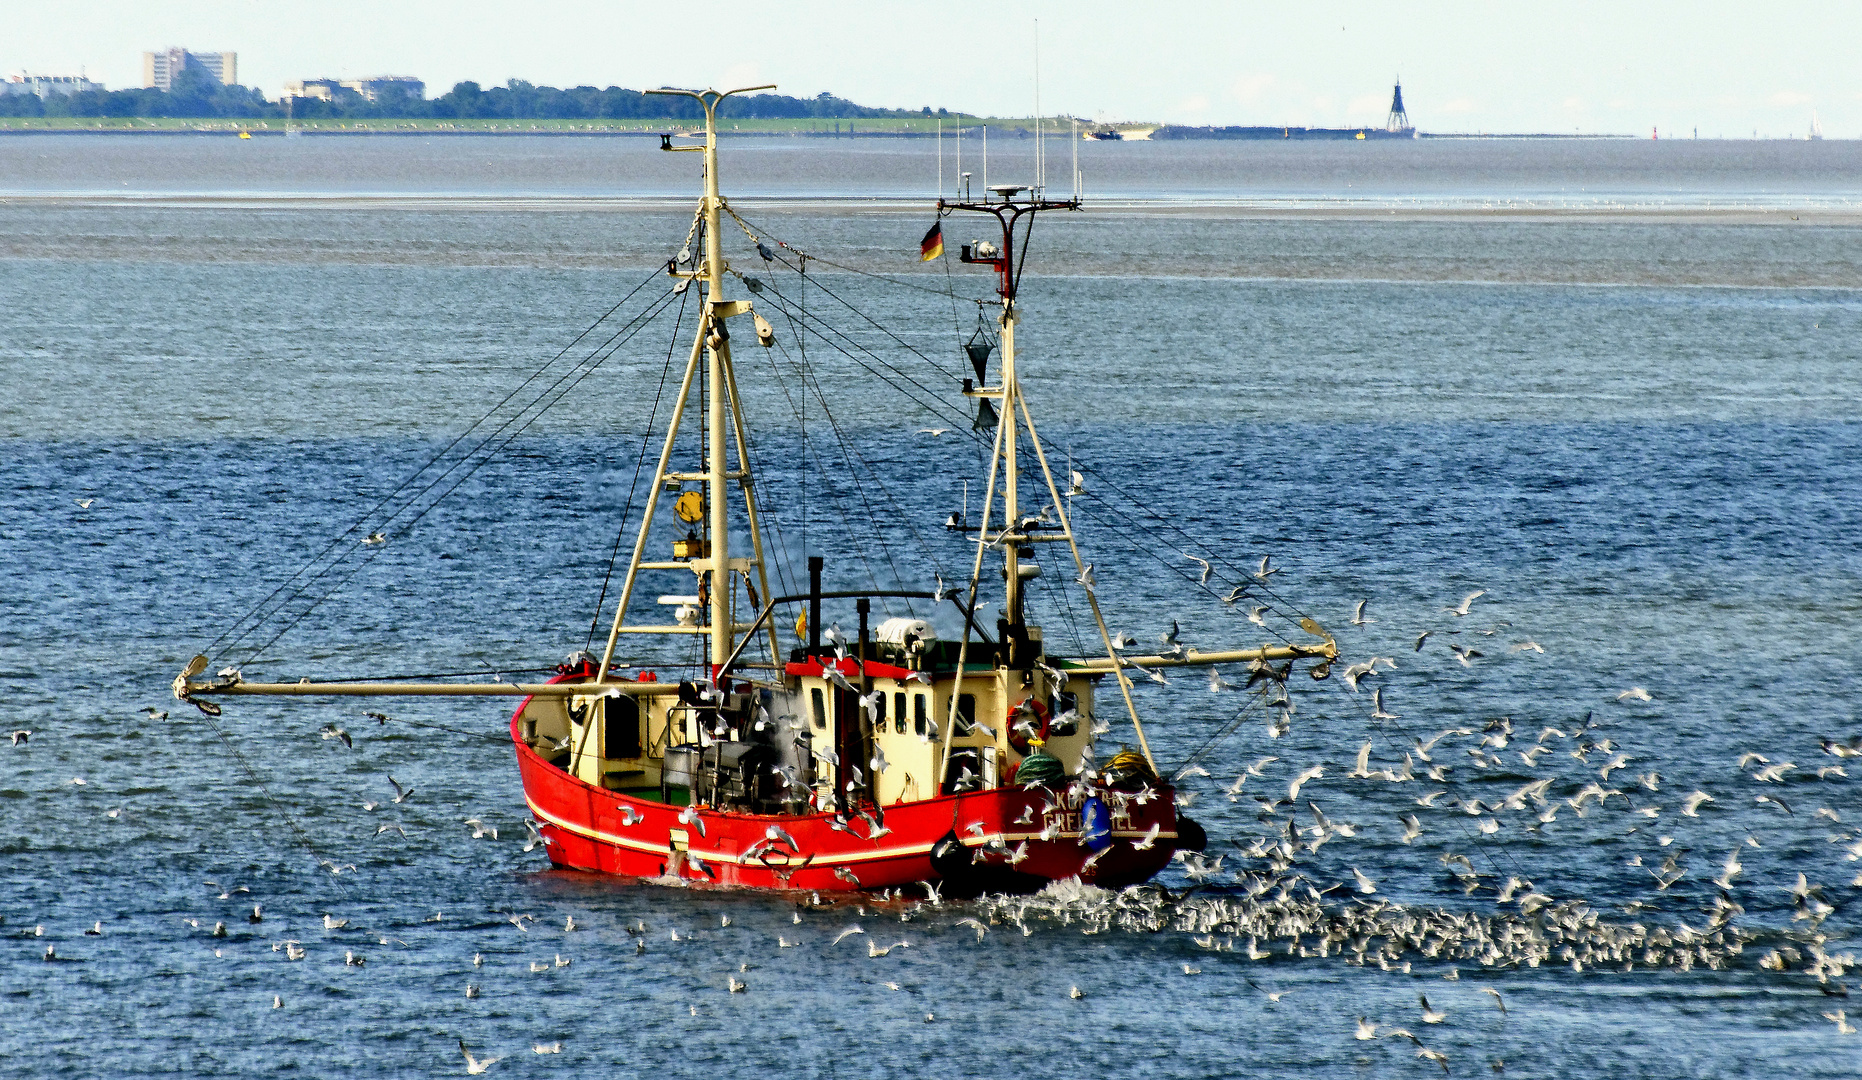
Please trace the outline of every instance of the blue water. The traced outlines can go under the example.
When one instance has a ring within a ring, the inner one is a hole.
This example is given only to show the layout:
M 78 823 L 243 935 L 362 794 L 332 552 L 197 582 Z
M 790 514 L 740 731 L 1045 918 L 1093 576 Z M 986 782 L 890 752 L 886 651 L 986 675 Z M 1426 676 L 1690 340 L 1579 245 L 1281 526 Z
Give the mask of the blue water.
M 1110 624 L 1148 641 L 1174 618 L 1197 646 L 1252 643 L 1264 632 L 1196 586 L 1184 550 L 1226 557 L 1230 581 L 1272 556 L 1273 626 L 1304 612 L 1331 629 L 1350 658 L 1394 657 L 1361 691 L 1297 676 L 1288 730 L 1276 737 L 1254 699 L 1187 674 L 1137 692 L 1160 763 L 1198 758 L 1212 775 L 1183 781 L 1225 867 L 1158 932 L 1104 924 L 1109 901 L 1017 907 L 690 893 L 557 873 L 523 845 L 522 804 L 498 702 L 388 701 L 381 725 L 350 703 L 234 701 L 216 726 L 166 693 L 178 667 L 636 284 L 684 232 L 671 213 L 107 206 L 0 205 L 0 560 L 0 683 L 26 746 L 0 746 L 0 1076 L 459 1074 L 459 1039 L 502 1074 L 1117 1076 L 1433 1075 L 1407 1039 L 1354 1040 L 1357 1019 L 1411 1030 L 1459 1075 L 1567 1076 L 1849 1076 L 1861 1045 L 1821 1014 L 1848 1007 L 1804 971 L 1760 968 L 1771 949 L 1857 951 L 1857 790 L 1818 741 L 1856 737 L 1862 586 L 1857 231 L 1699 222 L 1369 221 L 1126 214 L 1079 217 L 1056 229 L 1022 329 L 1026 385 L 1051 453 L 1088 473 L 1075 513 Z M 523 671 L 584 647 L 672 333 L 669 321 L 629 345 L 246 667 L 254 677 Z M 973 443 L 915 429 L 964 417 L 953 338 L 971 331 L 974 307 L 829 268 L 813 286 L 853 300 L 926 354 L 915 357 L 816 290 L 808 305 L 932 390 L 938 412 L 906 410 L 877 377 L 817 341 L 808 354 L 822 391 L 794 433 L 797 350 L 739 350 L 771 520 L 789 555 L 826 554 L 832 583 L 922 586 L 967 572 L 970 552 L 935 524 L 981 482 Z M 1339 926 L 1373 901 L 1536 924 L 1494 891 L 1512 876 L 1613 926 L 1706 926 L 1727 852 L 1739 850 L 1737 951 L 1708 966 L 1489 966 L 1406 951 L 1391 971 L 1345 958 L 1219 951 L 1197 919 L 1246 895 L 1230 871 L 1268 869 L 1237 848 L 1286 834 L 1253 802 L 1323 762 L 1300 796 L 1355 829 L 1294 861 Z M 1570 756 L 1584 715 L 1632 761 L 1603 784 L 1627 793 L 1543 824 L 1510 810 L 1490 836 L 1449 800 L 1496 801 L 1537 777 L 1566 799 L 1595 779 L 1609 752 Z M 785 238 L 862 269 L 911 270 L 883 256 L 918 218 L 769 208 Z M 1080 602 L 1046 590 L 1072 574 L 1050 565 L 1033 602 L 1054 651 L 1092 647 Z M 1431 751 L 1445 783 L 1347 777 L 1366 738 L 1377 770 L 1455 726 Z M 1494 766 L 1466 753 L 1501 716 L 1514 727 Z M 1834 910 L 1794 920 L 1799 872 Z M 839 458 L 823 403 L 876 476 Z M 1756 781 L 1746 751 L 1792 765 L 1778 784 Z M 1483 886 L 1470 896 L 1440 856 L 1465 854 Z M 1679 851 L 1680 879 L 1660 889 L 1650 871 Z M 671 651 L 649 658 L 668 677 L 691 659 Z M 1541 738 L 1555 750 L 1530 767 L 1516 755 Z M 500 838 L 472 840 L 466 817 L 496 825 Z M 1694 818 L 1679 812 L 1693 790 L 1714 796 Z M 1274 756 L 1230 801 L 1238 772 Z M 1441 610 L 1482 588 L 1465 619 Z M 1449 1015 L 1424 1026 L 1417 994 Z M 1396 719 L 1371 719 L 1371 688 Z

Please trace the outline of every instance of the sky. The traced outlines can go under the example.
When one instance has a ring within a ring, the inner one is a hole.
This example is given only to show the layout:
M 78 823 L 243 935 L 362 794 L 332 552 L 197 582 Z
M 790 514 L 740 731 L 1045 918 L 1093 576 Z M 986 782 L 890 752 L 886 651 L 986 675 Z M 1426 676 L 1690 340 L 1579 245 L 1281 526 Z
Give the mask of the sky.
M 1862 4 L 1565 0 L 1559 4 L 1441 2 L 1173 3 L 1033 0 L 1011 5 L 829 0 L 687 4 L 545 0 L 318 0 L 62 0 L 14 5 L 0 39 L 0 72 L 87 73 L 113 89 L 140 84 L 142 52 L 174 46 L 239 53 L 239 81 L 275 97 L 290 78 L 409 74 L 425 80 L 432 96 L 467 78 L 491 86 L 515 78 L 548 85 L 731 87 L 771 81 L 798 97 L 828 91 L 864 104 L 1022 117 L 1035 111 L 1037 23 L 1041 112 L 1095 119 L 1202 124 L 1382 125 L 1399 75 L 1412 121 L 1424 131 L 1652 133 L 1683 137 L 1804 136 L 1814 108 L 1828 137 L 1862 137 L 1862 69 L 1853 52 L 1862 35 Z

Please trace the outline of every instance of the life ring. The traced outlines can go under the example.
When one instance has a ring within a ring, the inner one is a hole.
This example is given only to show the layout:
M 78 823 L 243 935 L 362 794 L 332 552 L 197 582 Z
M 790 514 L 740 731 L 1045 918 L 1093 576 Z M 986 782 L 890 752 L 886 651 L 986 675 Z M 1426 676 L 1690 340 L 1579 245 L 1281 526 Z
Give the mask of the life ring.
M 1035 738 L 1044 742 L 1048 739 L 1051 720 L 1050 708 L 1040 698 L 1031 695 L 1009 709 L 1005 721 L 1010 746 L 1019 754 L 1025 755 L 1030 751 L 1031 738 L 1018 718 L 1025 709 L 1034 719 Z

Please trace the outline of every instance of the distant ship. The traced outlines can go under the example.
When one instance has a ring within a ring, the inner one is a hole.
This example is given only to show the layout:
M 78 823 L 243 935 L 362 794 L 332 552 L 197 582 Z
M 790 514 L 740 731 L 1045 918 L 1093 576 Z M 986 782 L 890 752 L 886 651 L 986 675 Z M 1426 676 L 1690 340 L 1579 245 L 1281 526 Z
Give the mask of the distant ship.
M 1114 128 L 1108 127 L 1089 129 L 1085 134 L 1086 139 L 1098 141 L 1122 141 L 1124 137 L 1123 133 Z
M 1810 141 L 1821 141 L 1824 137 L 1822 128 L 1819 119 L 1815 110 L 1813 110 L 1808 138 Z

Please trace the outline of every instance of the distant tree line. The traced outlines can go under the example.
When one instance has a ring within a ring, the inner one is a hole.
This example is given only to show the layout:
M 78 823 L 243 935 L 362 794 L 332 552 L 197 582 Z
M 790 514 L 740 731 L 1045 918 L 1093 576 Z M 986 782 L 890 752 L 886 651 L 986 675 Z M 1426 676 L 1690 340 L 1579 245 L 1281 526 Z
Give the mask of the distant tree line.
M 560 89 L 513 79 L 504 86 L 485 89 L 470 81 L 457 83 L 448 93 L 432 99 L 417 98 L 397 89 L 386 90 L 374 102 L 351 90 L 339 89 L 330 100 L 298 97 L 291 105 L 291 116 L 300 119 L 636 119 L 701 120 L 699 103 L 688 97 L 655 95 L 613 86 L 603 89 L 587 86 Z M 177 76 L 170 91 L 143 88 L 49 96 L 19 95 L 0 96 L 0 116 L 94 117 L 285 118 L 286 103 L 266 100 L 256 88 L 223 85 L 203 71 L 188 69 Z M 850 119 L 949 116 L 947 109 L 886 109 L 866 107 L 824 92 L 810 99 L 771 94 L 728 98 L 719 109 L 721 117 Z

